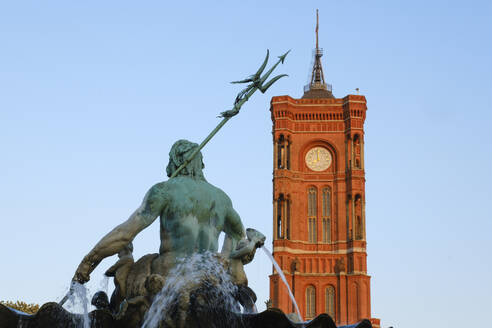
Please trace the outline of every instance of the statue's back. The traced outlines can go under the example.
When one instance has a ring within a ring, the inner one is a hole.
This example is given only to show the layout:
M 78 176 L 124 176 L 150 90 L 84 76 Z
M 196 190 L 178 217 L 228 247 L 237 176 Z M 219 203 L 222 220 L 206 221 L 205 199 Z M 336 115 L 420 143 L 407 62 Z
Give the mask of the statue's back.
M 163 204 L 161 214 L 161 238 L 160 255 L 153 265 L 161 274 L 167 271 L 174 265 L 175 259 L 188 256 L 198 251 L 207 251 L 218 252 L 218 239 L 220 232 L 224 230 L 225 219 L 232 206 L 230 200 L 224 192 L 203 179 L 197 179 L 184 176 L 178 176 L 158 185 L 159 195 Z

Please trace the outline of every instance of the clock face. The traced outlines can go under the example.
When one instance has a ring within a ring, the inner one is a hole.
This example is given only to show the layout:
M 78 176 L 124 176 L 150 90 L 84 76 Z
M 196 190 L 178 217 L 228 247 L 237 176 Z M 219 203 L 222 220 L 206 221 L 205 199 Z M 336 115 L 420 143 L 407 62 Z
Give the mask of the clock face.
M 330 167 L 332 160 L 331 154 L 326 148 L 320 147 L 312 147 L 307 153 L 305 157 L 305 161 L 309 169 L 316 171 L 323 171 Z

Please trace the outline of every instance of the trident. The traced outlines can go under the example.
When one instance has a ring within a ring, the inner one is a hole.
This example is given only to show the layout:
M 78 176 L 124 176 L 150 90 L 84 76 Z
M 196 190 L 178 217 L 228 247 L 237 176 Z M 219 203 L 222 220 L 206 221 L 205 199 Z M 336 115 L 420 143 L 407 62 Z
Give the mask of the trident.
M 259 89 L 264 94 L 268 88 L 281 78 L 289 75 L 283 74 L 276 76 L 266 83 L 265 82 L 277 66 L 281 63 L 283 64 L 286 57 L 290 50 L 283 55 L 278 57 L 280 59 L 262 76 L 261 76 L 267 64 L 269 57 L 269 50 L 268 50 L 264 61 L 256 73 L 252 75 L 248 78 L 243 80 L 231 82 L 233 84 L 239 84 L 250 83 L 247 87 L 242 90 L 236 97 L 233 108 L 229 110 L 220 113 L 219 118 L 223 118 L 222 120 L 192 153 L 189 158 L 174 171 L 170 178 L 174 177 L 185 167 L 190 163 L 197 154 L 213 137 L 227 122 L 231 118 L 238 114 L 243 104 L 248 101 L 251 96 Z

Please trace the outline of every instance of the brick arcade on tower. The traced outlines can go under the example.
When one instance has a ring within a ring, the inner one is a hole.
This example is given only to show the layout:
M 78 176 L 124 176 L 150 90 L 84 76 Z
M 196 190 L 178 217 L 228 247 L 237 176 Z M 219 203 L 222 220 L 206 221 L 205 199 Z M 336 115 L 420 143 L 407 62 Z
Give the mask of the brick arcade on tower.
M 301 99 L 295 99 L 289 96 L 276 96 L 271 99 L 271 114 L 273 125 L 274 159 L 273 180 L 273 255 L 281 268 L 292 290 L 304 319 L 310 319 L 322 313 L 328 313 L 338 325 L 353 324 L 363 319 L 371 319 L 370 278 L 367 272 L 364 151 L 364 124 L 367 109 L 365 96 L 359 95 L 348 95 L 343 98 L 334 98 L 331 86 L 325 82 L 321 62 L 322 50 L 318 46 L 318 27 L 317 23 L 315 57 L 311 79 Z M 270 298 L 273 306 L 287 313 L 296 312 L 287 291 L 275 270 L 270 277 Z M 379 318 L 370 320 L 375 328 L 380 326 Z

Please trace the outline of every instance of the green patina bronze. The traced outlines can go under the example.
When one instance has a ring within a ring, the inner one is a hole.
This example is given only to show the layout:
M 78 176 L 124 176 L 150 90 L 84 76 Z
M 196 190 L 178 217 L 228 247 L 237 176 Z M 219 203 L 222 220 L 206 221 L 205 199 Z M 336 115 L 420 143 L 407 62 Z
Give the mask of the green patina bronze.
M 130 217 L 103 237 L 82 260 L 73 276 L 73 282 L 86 283 L 90 278 L 90 274 L 104 258 L 118 254 L 119 260 L 105 274 L 114 278 L 116 288 L 111 298 L 110 306 L 120 320 L 132 322 L 129 327 L 139 326 L 154 297 L 171 270 L 176 267 L 178 260 L 190 257 L 194 254 L 212 252 L 227 271 L 232 283 L 239 287 L 241 296 L 237 296 L 245 307 L 254 307 L 249 295 L 254 293 L 247 286 L 247 278 L 242 267 L 253 259 L 256 249 L 262 246 L 266 237 L 254 229 L 245 230 L 240 217 L 233 207 L 230 199 L 222 190 L 207 182 L 202 171 L 204 167 L 201 150 L 225 124 L 229 120 L 239 113 L 242 106 L 258 89 L 263 93 L 272 85 L 287 74 L 277 75 L 267 82 L 270 75 L 279 64 L 284 62 L 287 52 L 263 75 L 269 56 L 269 50 L 262 64 L 255 74 L 244 80 L 232 82 L 237 84 L 250 83 L 236 97 L 232 109 L 221 113 L 222 120 L 200 145 L 186 140 L 178 140 L 171 148 L 166 172 L 169 179 L 164 182 L 157 183 L 148 190 L 141 204 Z M 132 241 L 138 233 L 154 222 L 160 217 L 160 243 L 159 253 L 146 255 L 135 262 L 132 255 L 133 248 Z M 187 315 L 187 301 L 179 309 L 179 321 L 182 325 Z M 137 314 L 127 314 L 126 310 L 119 311 L 121 304 L 124 308 L 133 306 L 138 308 Z M 218 240 L 221 232 L 226 233 L 220 254 Z M 159 288 L 150 286 L 152 281 L 159 282 Z M 201 282 L 199 281 L 189 288 L 199 288 Z M 60 303 L 65 302 L 65 297 Z
M 245 234 L 241 219 L 232 206 L 232 202 L 224 192 L 206 181 L 202 173 L 203 163 L 201 150 L 230 118 L 238 114 L 243 104 L 259 89 L 263 94 L 271 85 L 287 74 L 279 75 L 266 82 L 270 75 L 279 64 L 283 63 L 290 50 L 280 57 L 277 62 L 262 76 L 269 58 L 268 49 L 264 61 L 256 73 L 244 80 L 231 82 L 237 84 L 250 83 L 236 97 L 233 109 L 221 113 L 222 120 L 200 145 L 184 140 L 177 141 L 171 148 L 167 169 L 168 181 L 156 184 L 148 191 L 140 207 L 131 215 L 129 219 L 115 228 L 100 240 L 94 248 L 83 258 L 72 280 L 83 283 L 90 279 L 90 274 L 102 259 L 118 253 L 131 243 L 135 236 L 159 217 L 161 225 L 161 243 L 158 257 L 152 260 L 150 271 L 165 276 L 174 265 L 177 258 L 183 258 L 193 253 L 206 251 L 217 252 L 219 233 L 224 232 L 226 236 L 221 253 L 227 258 Z
M 160 217 L 161 243 L 158 256 L 152 261 L 151 272 L 165 276 L 169 270 L 174 266 L 176 259 L 186 257 L 193 253 L 207 251 L 218 252 L 218 235 L 224 231 L 226 235 L 226 242 L 221 253 L 228 254 L 236 247 L 237 242 L 244 237 L 244 228 L 239 216 L 232 206 L 232 202 L 224 192 L 206 181 L 202 171 L 203 165 L 201 151 L 177 175 L 173 174 L 197 148 L 198 144 L 183 140 L 179 140 L 173 146 L 169 154 L 169 163 L 167 167 L 167 174 L 172 177 L 167 181 L 158 183 L 147 192 L 141 205 L 129 218 L 106 235 L 84 258 L 76 272 L 74 280 L 84 283 L 89 280 L 89 275 L 101 260 L 119 252 L 132 242 L 136 235 Z
M 237 96 L 234 103 L 233 109 L 222 112 L 219 117 L 224 118 L 217 126 L 202 142 L 199 146 L 190 156 L 173 174 L 171 178 L 177 175 L 213 137 L 227 122 L 229 119 L 238 114 L 243 104 L 248 101 L 251 96 L 259 89 L 264 94 L 270 86 L 281 78 L 289 75 L 286 74 L 282 74 L 272 78 L 268 83 L 266 81 L 276 67 L 281 63 L 283 64 L 286 57 L 291 50 L 287 51 L 284 55 L 278 57 L 279 59 L 274 65 L 265 75 L 261 76 L 267 64 L 269 57 L 269 50 L 267 50 L 267 54 L 264 61 L 256 73 L 244 80 L 231 82 L 231 83 L 236 84 L 250 83 L 247 87 L 240 92 Z

